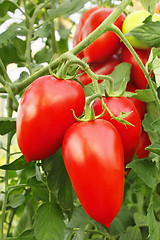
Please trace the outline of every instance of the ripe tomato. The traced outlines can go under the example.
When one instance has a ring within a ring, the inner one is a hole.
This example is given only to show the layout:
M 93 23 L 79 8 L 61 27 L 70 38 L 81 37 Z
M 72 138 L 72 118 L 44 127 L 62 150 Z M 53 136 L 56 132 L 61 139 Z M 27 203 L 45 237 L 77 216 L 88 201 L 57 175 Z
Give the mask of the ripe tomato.
M 64 137 L 62 148 L 63 156 L 65 165 L 75 191 L 82 205 L 85 210 L 93 219 L 109 228 L 112 221 L 116 216 L 119 211 L 123 201 L 124 183 L 124 156 L 122 142 L 120 137 L 117 131 L 111 123 L 101 119 L 88 122 L 79 122 L 72 125 L 67 131 Z
M 111 56 L 117 52 L 121 45 L 120 39 L 119 38 L 114 32 L 110 31 L 108 31 L 102 35 L 92 43 L 89 46 L 83 50 L 84 56 L 85 56 L 88 63 L 95 62 L 100 62 L 108 60 Z M 111 8 L 100 8 L 92 13 L 87 19 L 84 26 L 83 33 L 83 39 L 85 38 L 99 26 L 113 11 L 115 9 Z M 122 24 L 125 17 L 126 16 L 122 13 L 115 22 L 114 24 L 120 29 L 122 29 Z
M 122 30 L 123 34 L 129 33 L 131 30 L 143 24 L 143 21 L 151 14 L 148 11 L 144 10 L 137 10 L 135 11 L 134 11 L 128 15 L 126 17 L 124 21 L 122 26 Z M 126 36 L 126 37 L 130 43 L 134 48 L 141 49 L 146 49 L 150 47 L 149 45 L 144 43 L 142 39 L 142 41 L 138 39 L 133 36 Z M 154 14 L 152 18 L 153 21 L 160 21 L 160 16 L 157 15 L 159 14 Z
M 118 116 L 121 112 L 125 112 L 127 113 L 131 112 L 129 116 L 123 118 L 135 126 L 127 125 L 126 128 L 124 124 L 119 122 L 116 120 L 112 119 L 110 115 L 107 110 L 105 112 L 101 118 L 106 120 L 110 122 L 118 131 L 121 137 L 124 149 L 124 164 L 126 165 L 130 162 L 132 161 L 134 155 L 135 155 L 139 142 L 141 134 L 141 121 L 137 110 L 132 102 L 127 98 L 122 96 L 123 97 L 103 97 L 104 102 L 109 109 L 113 114 L 114 116 Z M 96 99 L 94 103 L 93 102 L 93 107 L 96 115 L 98 115 L 102 113 L 102 104 L 100 99 Z
M 144 73 L 137 62 L 134 57 L 131 53 L 127 48 L 128 47 L 125 47 L 122 49 L 121 58 L 123 62 L 127 62 L 131 64 L 132 64 L 131 73 L 130 77 L 136 87 L 140 89 L 146 89 L 148 82 L 144 74 Z M 139 50 L 141 49 L 135 49 L 135 50 L 142 62 L 144 66 L 145 66 L 148 60 L 150 54 L 150 50 L 152 49 Z
M 155 13 L 160 14 L 160 0 L 156 5 L 155 9 Z
M 137 151 L 136 150 L 136 154 L 140 160 L 142 158 L 147 158 L 149 154 L 149 151 L 145 149 L 145 148 L 151 144 L 151 141 L 150 140 L 147 132 L 143 130 L 141 136 Z
M 73 40 L 73 47 L 75 46 L 82 41 L 82 37 L 84 25 L 86 21 L 90 14 L 97 10 L 98 9 L 99 9 L 98 5 L 97 7 L 94 7 L 86 11 L 82 16 L 78 25 L 77 26 Z M 84 56 L 83 51 L 79 53 L 78 56 L 79 58 L 83 58 Z
M 120 58 L 119 58 L 115 55 L 113 55 L 109 60 L 102 63 L 91 63 L 90 66 L 91 70 L 95 73 L 101 75 L 106 75 L 110 74 L 114 69 L 116 65 L 117 66 L 121 61 Z M 85 73 L 79 77 L 79 81 L 83 83 L 83 85 L 87 85 L 92 82 L 92 79 L 86 74 L 88 73 Z M 99 80 L 99 83 L 103 81 L 101 80 Z M 80 72 L 82 72 L 81 70 Z
M 72 109 L 74 110 L 76 115 L 79 116 L 82 114 L 84 108 L 85 100 L 85 95 L 82 86 L 78 82 L 71 80 L 62 80 L 58 79 L 53 76 L 43 76 L 34 81 L 27 89 L 22 97 L 17 116 L 16 130 L 17 132 L 17 139 L 19 147 L 28 162 L 35 160 L 41 160 L 51 155 L 58 150 L 61 145 L 64 134 L 70 125 L 71 125 L 75 122 L 75 118 L 73 116 Z
M 147 110 L 146 103 L 142 101 L 141 101 L 138 99 L 132 97 L 130 98 L 129 98 L 133 103 L 138 111 L 138 112 L 140 116 L 141 121 L 142 121 Z M 135 87 L 133 83 L 129 82 L 128 82 L 126 90 L 132 92 L 136 92 L 137 88 Z

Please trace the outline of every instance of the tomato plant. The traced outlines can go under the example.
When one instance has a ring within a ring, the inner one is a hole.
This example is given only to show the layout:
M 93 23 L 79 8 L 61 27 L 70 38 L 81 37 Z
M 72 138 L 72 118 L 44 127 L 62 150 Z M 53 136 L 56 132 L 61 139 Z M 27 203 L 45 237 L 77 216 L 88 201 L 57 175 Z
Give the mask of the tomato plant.
M 65 165 L 76 193 L 86 212 L 94 219 L 107 227 L 109 227 L 112 221 L 119 211 L 123 201 L 124 181 L 124 158 L 122 142 L 117 130 L 108 122 L 104 120 L 94 120 L 96 121 L 76 123 L 69 128 L 64 137 L 62 148 Z
M 140 116 L 141 122 L 144 118 L 144 116 L 147 110 L 147 108 L 146 103 L 140 100 L 133 97 L 131 98 L 129 98 L 133 103 L 138 111 L 138 112 Z M 130 92 L 136 92 L 137 88 L 135 87 L 133 83 L 129 82 L 128 82 L 126 90 Z
M 100 63 L 91 63 L 90 66 L 91 70 L 95 73 L 101 75 L 107 75 L 109 74 L 114 70 L 115 66 L 116 66 L 121 62 L 119 57 L 115 55 L 113 55 L 110 59 L 104 62 Z M 80 74 L 79 81 L 83 83 L 83 85 L 87 85 L 92 82 L 92 79 L 86 74 L 88 73 L 86 73 L 82 71 L 78 72 L 81 73 L 83 72 L 83 73 L 81 76 Z M 97 81 L 99 82 L 99 83 L 103 81 L 101 80 Z
M 147 87 L 148 82 L 146 78 L 144 73 L 137 62 L 134 57 L 129 50 L 125 47 L 122 49 L 121 58 L 123 62 L 127 62 L 131 64 L 132 66 L 131 70 L 131 74 L 130 76 L 132 81 L 137 88 L 144 89 Z M 147 63 L 150 53 L 150 49 L 140 50 L 141 49 L 137 49 L 135 50 L 143 64 L 145 66 L 146 62 Z
M 102 118 L 110 122 L 115 126 L 119 133 L 121 137 L 124 149 L 124 164 L 126 165 L 130 162 L 131 162 L 134 156 L 138 146 L 141 134 L 141 121 L 138 113 L 137 110 L 132 102 L 128 99 L 124 97 L 104 97 L 103 100 L 106 105 L 112 113 L 113 115 L 117 117 L 120 113 L 124 112 L 127 113 L 131 113 L 124 119 L 126 120 L 132 124 L 133 126 L 129 125 L 125 126 L 125 125 L 112 118 L 107 110 L 105 112 L 101 118 Z M 102 113 L 102 105 L 101 101 L 98 99 L 94 101 L 93 107 L 96 115 L 98 115 Z
M 64 134 L 68 127 L 75 122 L 75 118 L 73 117 L 72 110 L 74 110 L 76 115 L 80 116 L 83 112 L 85 101 L 85 95 L 83 89 L 80 84 L 74 81 L 68 80 L 64 80 L 58 79 L 52 76 L 47 75 L 39 78 L 32 83 L 27 89 L 24 94 L 21 101 L 17 116 L 17 129 L 16 127 L 18 144 L 27 161 L 38 160 L 46 158 L 56 152 L 61 145 Z
M 121 45 L 120 39 L 119 38 L 114 32 L 110 31 L 108 31 L 101 36 L 92 43 L 86 48 L 85 48 L 83 52 L 86 59 L 88 63 L 95 62 L 101 62 L 107 60 L 114 54 L 117 52 Z M 92 13 L 87 19 L 84 26 L 82 39 L 86 38 L 89 34 L 95 30 L 114 10 L 113 8 L 100 8 Z M 121 29 L 122 29 L 122 24 L 124 20 L 125 17 L 126 16 L 122 13 L 115 22 L 114 24 Z

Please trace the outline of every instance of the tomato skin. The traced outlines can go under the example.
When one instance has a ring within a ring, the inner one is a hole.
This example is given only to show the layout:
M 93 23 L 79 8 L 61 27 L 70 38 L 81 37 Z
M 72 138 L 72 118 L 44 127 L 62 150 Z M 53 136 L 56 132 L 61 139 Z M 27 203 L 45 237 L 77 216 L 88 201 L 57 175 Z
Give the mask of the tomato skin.
M 104 62 L 100 63 L 91 63 L 90 66 L 91 70 L 95 73 L 101 75 L 107 75 L 109 74 L 114 70 L 115 66 L 116 66 L 121 63 L 121 61 L 119 57 L 115 55 L 113 55 L 110 59 Z M 87 85 L 91 83 L 92 81 L 92 79 L 86 74 L 88 73 L 85 73 L 78 78 L 78 79 L 83 85 Z M 102 80 L 98 80 L 99 83 L 103 81 Z M 82 72 L 81 70 L 80 73 Z
M 83 89 L 81 85 L 75 81 L 71 80 L 60 80 L 52 76 L 43 76 L 34 81 L 27 89 L 23 95 L 21 101 L 18 111 L 17 118 L 16 127 L 17 135 L 17 139 L 19 147 L 28 162 L 35 160 L 41 160 L 51 155 L 56 152 L 61 145 L 64 134 L 70 125 L 71 125 L 76 121 L 73 116 L 72 109 L 74 109 L 76 115 L 79 116 L 82 114 L 84 108 L 85 100 L 85 95 Z
M 108 121 L 116 128 L 120 135 L 122 140 L 124 151 L 124 163 L 125 167 L 129 162 L 131 162 L 136 152 L 139 142 L 141 135 L 141 121 L 137 110 L 132 102 L 127 98 L 123 96 L 121 97 L 103 97 L 104 102 L 113 114 L 114 116 L 118 116 L 121 112 L 125 112 L 127 113 L 131 112 L 129 116 L 123 118 L 135 126 L 133 126 L 127 125 L 126 128 L 124 124 L 112 119 L 107 110 L 105 112 L 101 118 L 106 120 Z M 93 107 L 96 115 L 98 115 L 102 113 L 102 104 L 100 99 L 96 99 L 94 103 L 93 102 Z
M 155 9 L 155 13 L 160 14 L 160 0 L 156 5 Z
M 101 7 L 98 7 L 98 6 L 87 10 L 82 16 L 80 20 L 78 25 L 77 26 L 73 40 L 73 47 L 75 46 L 82 41 L 82 37 L 84 25 L 88 17 L 95 11 Z M 79 58 L 83 58 L 84 56 L 83 51 L 81 52 L 77 55 Z
M 102 35 L 88 46 L 88 47 L 83 50 L 84 54 L 88 63 L 95 62 L 102 62 L 108 60 L 111 56 L 117 52 L 121 45 L 120 39 L 119 38 L 114 32 L 110 31 L 108 31 Z M 99 26 L 109 15 L 113 12 L 114 8 L 100 8 L 91 14 L 86 21 L 83 31 L 83 39 L 85 38 Z M 121 30 L 123 21 L 125 19 L 125 15 L 122 13 L 115 22 L 114 24 Z
M 144 118 L 144 116 L 147 110 L 147 108 L 146 103 L 140 100 L 133 97 L 127 99 L 130 99 L 132 101 L 136 108 L 140 116 L 141 122 Z M 132 92 L 134 92 L 135 93 L 137 89 L 133 83 L 129 82 L 128 82 L 126 90 Z
M 145 148 L 151 144 L 151 142 L 147 132 L 143 130 L 141 136 L 137 151 L 136 150 L 136 154 L 140 160 L 142 158 L 147 158 L 149 154 L 149 151 L 145 149 Z
M 75 191 L 82 205 L 85 210 L 93 219 L 109 228 L 112 221 L 116 216 L 119 211 L 123 201 L 124 183 L 124 158 L 122 142 L 117 130 L 108 122 L 102 119 L 98 119 L 90 122 L 79 122 L 72 125 L 67 131 L 64 137 L 62 148 L 63 156 L 65 165 Z
M 135 86 L 140 89 L 146 89 L 147 87 L 148 82 L 144 74 L 144 73 L 137 62 L 134 57 L 126 47 L 125 46 L 122 50 L 122 52 L 121 56 L 122 62 L 127 62 L 131 64 L 132 64 L 131 73 L 130 77 Z M 145 66 L 148 60 L 150 54 L 150 50 L 152 49 L 141 50 L 139 49 L 135 49 L 135 50 L 142 62 L 144 66 Z

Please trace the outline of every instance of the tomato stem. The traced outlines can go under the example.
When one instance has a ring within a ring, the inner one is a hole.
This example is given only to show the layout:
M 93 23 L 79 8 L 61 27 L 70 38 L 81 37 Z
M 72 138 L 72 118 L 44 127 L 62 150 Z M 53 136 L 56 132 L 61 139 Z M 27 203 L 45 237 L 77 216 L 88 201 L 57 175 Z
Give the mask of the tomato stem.
M 150 88 L 152 91 L 153 95 L 155 99 L 156 104 L 159 112 L 160 112 L 160 103 L 157 93 L 156 89 L 154 87 L 153 83 L 147 70 L 140 59 L 138 55 L 135 51 L 134 49 L 123 34 L 118 27 L 116 27 L 113 23 L 111 29 L 111 30 L 115 32 L 123 42 L 129 50 L 134 57 L 138 63 L 140 67 L 144 73 L 147 80 Z
M 79 53 L 89 45 L 100 36 L 107 31 L 111 30 L 111 26 L 120 15 L 125 9 L 129 4 L 132 1 L 130 0 L 123 0 L 107 18 L 103 21 L 101 25 L 97 28 L 83 40 L 71 50 L 67 52 L 68 53 L 73 53 L 71 54 L 76 55 Z M 60 62 L 61 57 L 58 59 L 57 59 L 52 62 L 38 71 L 34 73 L 23 81 L 21 82 L 16 82 L 10 86 L 15 95 L 21 91 L 26 87 L 31 84 L 34 80 L 43 75 L 47 73 L 48 73 L 49 67 L 52 68 L 56 68 Z M 29 33 L 27 47 L 31 41 L 31 28 Z M 6 93 L 6 91 L 3 87 L 1 88 L 0 89 L 0 93 Z M 29 53 L 26 52 L 28 61 L 29 61 Z M 65 54 L 61 55 L 63 56 L 66 54 L 65 52 Z M 95 82 L 94 85 L 97 85 Z M 97 87 L 95 86 L 94 86 L 95 88 Z
M 8 191 L 8 182 L 9 174 L 9 170 L 5 170 L 4 185 L 4 197 L 2 205 L 2 207 L 0 222 L 1 226 L 0 227 L 0 239 L 3 239 L 4 233 L 4 225 L 6 209 L 7 205 Z M 7 145 L 6 160 L 6 164 L 9 164 L 10 158 L 10 149 L 12 137 L 12 133 L 10 133 L 12 132 L 8 133 L 7 140 Z M 12 117 L 12 101 L 10 97 L 8 97 L 7 103 L 8 113 L 8 117 Z

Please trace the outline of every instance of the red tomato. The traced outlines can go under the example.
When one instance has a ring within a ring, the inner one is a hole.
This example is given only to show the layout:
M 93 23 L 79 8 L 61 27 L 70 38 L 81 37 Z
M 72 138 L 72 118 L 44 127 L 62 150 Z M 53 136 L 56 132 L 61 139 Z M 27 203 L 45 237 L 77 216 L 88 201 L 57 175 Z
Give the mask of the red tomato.
M 147 158 L 149 154 L 149 151 L 145 149 L 145 148 L 151 144 L 151 141 L 150 140 L 147 132 L 143 130 L 141 136 L 137 151 L 136 150 L 136 154 L 140 160 L 142 158 Z
M 84 25 L 87 19 L 91 14 L 92 13 L 98 9 L 99 9 L 98 5 L 97 7 L 94 7 L 86 11 L 82 16 L 78 25 L 77 26 L 75 34 L 73 40 L 73 47 L 75 46 L 82 41 L 82 37 Z M 84 56 L 83 51 L 79 53 L 78 56 L 79 58 L 83 58 Z
M 114 69 L 116 65 L 117 66 L 121 62 L 118 56 L 114 55 L 107 61 L 102 63 L 91 63 L 90 66 L 91 70 L 95 73 L 101 75 L 106 75 L 110 74 Z M 87 85 L 92 82 L 92 79 L 86 74 L 88 73 L 85 73 L 79 77 L 79 81 L 83 83 L 83 85 Z M 101 80 L 99 80 L 99 83 L 103 81 Z M 81 70 L 80 73 L 82 72 Z
M 58 150 L 61 145 L 64 134 L 70 125 L 71 125 L 75 122 L 75 118 L 73 116 L 72 109 L 74 110 L 76 115 L 79 116 L 81 115 L 84 109 L 85 99 L 85 95 L 82 86 L 78 82 L 71 80 L 62 80 L 58 79 L 53 76 L 43 76 L 34 81 L 27 89 L 22 97 L 17 116 L 16 130 L 17 132 L 17 139 L 19 147 L 28 162 L 35 160 L 41 160 L 51 155 Z
M 79 122 L 72 125 L 67 131 L 64 137 L 62 148 L 64 162 L 73 186 L 78 197 L 84 209 L 93 219 L 109 228 L 112 221 L 116 216 L 119 211 L 123 201 L 124 183 L 124 158 L 122 142 L 117 130 L 108 121 L 100 119 L 88 122 Z
M 125 112 L 127 113 L 131 112 L 129 116 L 125 117 L 125 120 L 129 122 L 135 126 L 133 126 L 127 125 L 126 128 L 124 124 L 117 121 L 111 118 L 111 117 L 107 110 L 105 112 L 101 118 L 102 118 L 110 122 L 118 131 L 121 137 L 124 149 L 124 164 L 126 165 L 130 162 L 132 161 L 134 155 L 135 155 L 139 142 L 141 134 L 141 121 L 137 110 L 132 102 L 127 98 L 122 96 L 123 97 L 103 97 L 103 99 L 106 105 L 110 110 L 113 114 L 114 116 L 118 116 L 121 112 Z M 94 103 L 93 102 L 93 107 L 96 115 L 98 115 L 102 113 L 102 104 L 100 99 L 96 99 Z
M 146 89 L 148 82 L 144 74 L 139 65 L 132 54 L 130 52 L 125 46 L 122 50 L 122 53 L 121 57 L 123 62 L 127 62 L 131 64 L 132 64 L 131 72 L 131 76 L 130 74 L 131 79 L 137 88 L 142 89 Z M 144 67 L 147 62 L 150 54 L 150 49 L 140 50 L 141 49 L 135 49 L 136 52 L 144 65 Z
M 140 116 L 141 121 L 142 121 L 147 110 L 146 103 L 142 101 L 138 100 L 140 99 L 133 98 L 129 98 L 133 103 L 138 111 L 138 112 Z M 128 82 L 126 90 L 132 92 L 136 92 L 137 88 L 130 82 Z
M 111 56 L 117 52 L 121 45 L 120 39 L 119 38 L 114 32 L 110 31 L 108 31 L 102 35 L 92 43 L 86 48 L 83 50 L 84 54 L 88 63 L 95 62 L 102 62 L 108 60 Z M 100 8 L 92 13 L 88 18 L 84 26 L 83 33 L 83 39 L 85 38 L 99 26 L 109 15 L 113 12 L 114 8 Z M 122 13 L 115 22 L 114 24 L 121 30 L 123 21 L 125 19 L 125 15 Z

